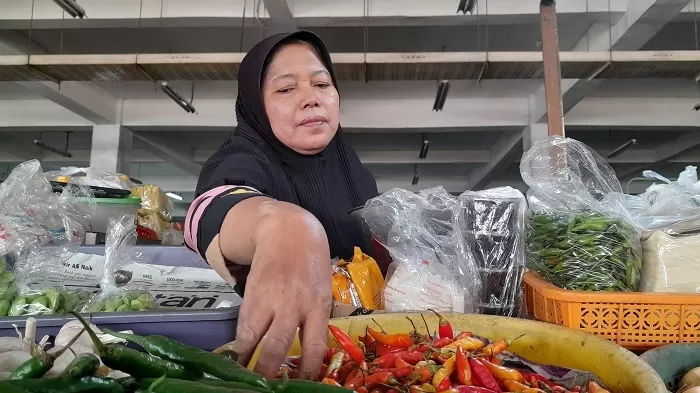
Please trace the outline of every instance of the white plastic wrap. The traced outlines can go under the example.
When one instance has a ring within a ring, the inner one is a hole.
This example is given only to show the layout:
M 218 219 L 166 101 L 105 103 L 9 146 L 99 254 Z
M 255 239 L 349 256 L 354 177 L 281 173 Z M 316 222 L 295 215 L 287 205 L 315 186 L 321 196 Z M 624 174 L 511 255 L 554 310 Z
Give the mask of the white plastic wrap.
M 478 308 L 480 313 L 484 313 L 518 317 L 521 308 L 522 296 L 522 281 L 525 268 L 525 250 L 524 233 L 527 205 L 524 195 L 519 191 L 509 186 L 481 191 L 468 191 L 458 196 L 459 204 L 457 222 L 466 242 L 465 252 L 478 268 L 481 284 L 481 288 L 478 299 Z
M 458 201 L 440 186 L 416 194 L 406 190 L 394 189 L 367 202 L 361 213 L 376 239 L 389 251 L 393 261 L 388 273 L 384 294 L 384 308 L 388 311 L 424 311 L 429 308 L 440 311 L 475 312 L 474 299 L 480 288 L 478 271 L 472 260 L 466 257 L 461 232 L 455 229 Z
M 136 226 L 136 215 L 125 215 L 119 218 L 110 218 L 105 247 L 105 259 L 104 270 L 100 284 L 101 291 L 84 307 L 83 312 L 114 312 L 151 310 L 157 308 L 155 299 L 148 289 L 133 284 L 119 285 L 123 281 L 130 282 L 130 280 L 119 279 L 124 267 L 135 262 L 139 262 L 139 257 L 134 248 L 137 239 Z
M 71 184 L 60 194 L 54 194 L 50 185 L 43 175 L 42 169 L 38 161 L 32 160 L 18 165 L 0 186 L 0 256 L 4 255 L 14 262 L 14 271 L 19 294 L 14 297 L 7 313 L 14 316 L 55 313 L 65 311 L 74 303 L 67 298 L 65 289 L 48 283 L 48 278 L 60 271 L 62 266 L 74 253 L 81 243 L 85 233 L 85 226 L 94 210 L 93 198 L 90 191 L 87 187 Z M 6 304 L 0 304 L 0 311 L 4 310 Z M 8 300 L 3 296 L 2 301 Z
M 642 246 L 644 254 L 644 263 L 639 291 L 646 292 L 700 293 L 700 234 L 696 231 L 689 233 L 672 234 L 665 231 L 657 230 L 652 232 L 650 236 L 642 240 Z M 678 229 L 673 232 L 680 232 Z
M 637 289 L 642 267 L 640 239 L 640 231 L 630 223 L 628 211 L 622 205 L 608 202 L 610 195 L 622 194 L 622 188 L 613 170 L 602 157 L 582 143 L 569 138 L 553 137 L 548 140 L 537 142 L 523 156 L 521 163 L 521 176 L 530 188 L 527 200 L 534 213 L 528 224 L 528 266 L 556 285 L 568 289 L 598 291 L 633 291 Z

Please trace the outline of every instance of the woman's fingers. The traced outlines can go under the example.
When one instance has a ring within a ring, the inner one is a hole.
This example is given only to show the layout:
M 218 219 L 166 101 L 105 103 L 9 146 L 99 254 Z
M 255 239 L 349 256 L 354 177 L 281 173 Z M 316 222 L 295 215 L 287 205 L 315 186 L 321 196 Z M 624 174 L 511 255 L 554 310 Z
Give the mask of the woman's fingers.
M 327 348 L 328 336 L 329 310 L 322 309 L 313 310 L 307 315 L 307 319 L 303 322 L 302 353 L 300 368 L 300 378 L 305 379 L 313 379 L 317 378 Z
M 254 370 L 267 377 L 274 377 L 275 373 L 279 370 L 297 333 L 298 323 L 298 319 L 294 317 L 292 313 L 285 316 L 277 316 L 273 321 L 263 340 L 261 354 Z
M 235 350 L 239 354 L 238 361 L 242 365 L 247 366 L 251 359 L 258 345 L 267 331 L 271 323 L 273 318 L 271 310 L 259 307 L 254 303 L 257 297 L 252 296 L 244 299 L 240 312 L 236 331 Z

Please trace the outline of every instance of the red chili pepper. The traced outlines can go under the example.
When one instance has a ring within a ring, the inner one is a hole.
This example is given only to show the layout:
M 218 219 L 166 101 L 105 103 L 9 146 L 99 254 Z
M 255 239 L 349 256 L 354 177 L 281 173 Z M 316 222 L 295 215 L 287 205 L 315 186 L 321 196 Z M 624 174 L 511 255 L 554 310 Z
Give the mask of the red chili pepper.
M 371 362 L 371 365 L 377 368 L 389 368 L 393 366 L 397 357 L 397 353 L 390 353 L 377 358 Z
M 351 373 L 353 371 L 357 369 L 357 365 L 353 362 L 348 362 L 343 365 L 340 369 L 338 373 L 338 377 L 337 381 L 341 382 L 341 383 L 346 381 Z
M 340 350 L 340 349 L 332 347 L 328 348 L 325 356 L 323 362 L 327 364 L 328 363 L 329 363 L 332 356 L 341 351 Z
M 361 373 L 356 376 L 353 380 L 346 383 L 343 387 L 350 389 L 357 389 L 357 387 L 362 386 L 371 387 L 378 384 L 382 384 L 389 385 L 398 384 L 392 373 L 388 372 L 381 372 L 379 373 L 375 373 L 371 375 L 367 375 L 366 373 Z
M 386 345 L 403 348 L 406 348 L 410 346 L 414 343 L 412 337 L 407 333 L 402 333 L 390 335 L 368 328 L 367 331 L 376 341 Z
M 399 352 L 405 350 L 405 348 L 400 348 L 387 345 L 380 343 L 375 341 L 375 351 L 377 356 L 382 356 L 390 353 L 394 353 Z
M 457 374 L 458 380 L 462 385 L 466 385 L 468 386 L 473 385 L 472 378 L 472 372 L 471 368 L 469 364 L 468 357 L 466 353 L 462 347 L 458 347 L 456 354 L 456 360 Z
M 351 339 L 349 335 L 336 326 L 329 325 L 329 329 L 337 342 L 348 354 L 356 364 L 360 364 L 365 360 L 364 353 L 360 347 Z
M 426 344 L 422 344 L 415 346 L 414 351 L 422 352 L 426 352 L 430 350 L 430 347 Z
M 410 364 L 414 365 L 422 360 L 424 360 L 424 355 L 422 352 L 412 351 L 405 351 L 403 352 L 399 352 L 395 354 L 398 357 Z
M 414 370 L 414 367 L 409 365 L 408 367 L 400 367 L 384 369 L 378 369 L 374 370 L 374 373 L 387 372 L 389 372 L 393 374 L 395 378 L 402 378 L 406 377 L 411 374 Z
M 567 389 L 565 387 L 561 386 L 555 386 L 550 389 L 555 393 L 566 393 L 567 391 Z
M 412 385 L 416 383 L 422 383 L 431 380 L 433 374 L 428 366 L 419 367 L 415 368 L 414 372 L 406 379 L 407 385 Z
M 329 366 L 325 364 L 322 364 L 321 368 L 319 370 L 319 378 L 323 378 L 326 374 Z
M 364 386 L 361 386 L 354 390 L 358 393 L 369 393 L 369 392 L 368 388 Z
M 454 340 L 451 338 L 445 337 L 441 337 L 433 343 L 433 346 L 436 348 L 441 348 L 447 345 L 452 343 Z
M 448 338 L 452 339 L 454 336 L 452 327 L 450 323 L 444 317 L 434 310 L 429 310 L 439 317 L 439 327 L 438 332 L 440 338 Z
M 454 339 L 454 341 L 457 341 L 472 336 L 472 333 L 468 331 L 464 331 L 457 335 Z
M 522 374 L 526 381 L 527 381 L 532 385 L 536 387 L 537 386 L 538 386 L 537 382 L 540 381 L 545 383 L 551 387 L 554 386 L 559 386 L 555 383 L 550 381 L 545 377 L 541 375 L 534 373 L 522 373 Z
M 451 387 L 451 383 L 449 378 L 446 378 L 442 380 L 436 388 L 437 393 L 438 392 L 442 392 L 449 389 Z
M 483 387 L 471 386 L 460 385 L 456 385 L 451 388 L 456 393 L 495 393 L 495 392 L 489 389 Z
M 576 393 L 580 393 L 581 391 L 581 386 L 574 386 L 571 390 L 571 392 Z
M 365 349 L 365 353 L 375 353 L 376 351 L 376 342 L 373 337 L 372 337 L 368 334 L 361 336 L 358 337 L 358 340 L 363 344 Z
M 414 367 L 409 363 L 405 361 L 405 360 L 398 356 L 396 356 L 394 366 L 397 367 L 403 368 L 404 367 Z
M 469 364 L 471 368 L 472 372 L 472 379 L 473 383 L 477 386 L 481 386 L 499 393 L 502 392 L 496 380 L 493 376 L 480 360 L 475 358 L 469 358 Z

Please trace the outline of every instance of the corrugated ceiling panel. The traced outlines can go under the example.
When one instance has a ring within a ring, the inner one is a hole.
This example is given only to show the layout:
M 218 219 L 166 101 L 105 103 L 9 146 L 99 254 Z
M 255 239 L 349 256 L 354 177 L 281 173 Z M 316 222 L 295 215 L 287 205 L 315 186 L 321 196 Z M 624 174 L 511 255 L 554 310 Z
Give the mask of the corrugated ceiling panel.
M 22 81 L 47 80 L 46 76 L 37 71 L 28 65 L 28 57 L 24 55 L 10 55 L 6 56 L 0 56 L 0 81 Z
M 30 59 L 30 64 L 40 71 L 60 81 L 141 81 L 150 79 L 136 66 L 136 55 L 32 55 Z
M 236 80 L 238 76 L 238 72 L 239 66 L 244 54 L 236 53 L 209 53 L 207 54 L 154 54 L 138 55 L 137 62 L 140 67 L 152 78 L 156 80 Z

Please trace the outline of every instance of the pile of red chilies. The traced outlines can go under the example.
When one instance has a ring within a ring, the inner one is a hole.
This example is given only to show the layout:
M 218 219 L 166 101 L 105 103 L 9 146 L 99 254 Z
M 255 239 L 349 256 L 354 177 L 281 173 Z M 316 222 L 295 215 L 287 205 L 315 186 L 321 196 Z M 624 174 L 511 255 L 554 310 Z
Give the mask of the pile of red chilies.
M 380 327 L 378 331 L 367 326 L 365 336 L 359 337 L 359 345 L 345 332 L 333 325 L 328 327 L 341 349 L 329 347 L 320 376 L 325 384 L 344 387 L 360 393 L 501 393 L 506 392 L 529 393 L 577 393 L 581 391 L 580 386 L 569 390 L 536 373 L 527 373 L 500 365 L 498 354 L 506 350 L 509 344 L 503 339 L 487 345 L 467 331 L 455 335 L 449 322 L 436 312 L 439 318 L 438 338 L 419 334 L 416 328 L 410 333 L 386 334 Z M 588 393 L 610 393 L 591 381 Z M 284 370 L 292 376 L 296 370 Z

